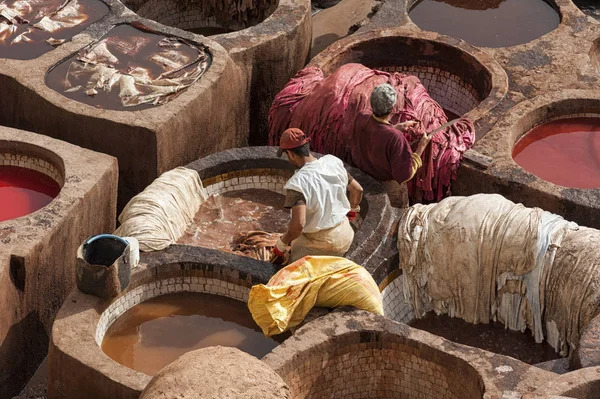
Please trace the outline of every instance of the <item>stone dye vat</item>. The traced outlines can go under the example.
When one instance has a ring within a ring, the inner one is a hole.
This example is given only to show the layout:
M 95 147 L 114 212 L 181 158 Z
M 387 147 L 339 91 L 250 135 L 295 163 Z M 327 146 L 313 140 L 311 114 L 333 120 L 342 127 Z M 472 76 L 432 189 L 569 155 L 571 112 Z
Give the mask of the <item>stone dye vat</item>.
M 419 35 L 391 30 L 376 30 L 353 35 L 340 41 L 314 58 L 309 65 L 319 67 L 327 75 L 338 69 L 341 65 L 352 63 L 360 63 L 370 68 L 392 72 L 398 72 L 418 77 L 430 96 L 451 115 L 463 116 L 476 121 L 502 100 L 507 90 L 506 74 L 498 64 L 484 52 L 463 44 L 455 44 L 443 38 L 432 40 L 423 38 Z
M 48 86 L 69 98 L 103 109 L 123 110 L 132 108 L 145 109 L 165 104 L 198 81 L 210 66 L 212 58 L 206 47 L 172 37 L 168 37 L 150 32 L 142 25 L 118 25 L 98 42 L 59 64 L 49 71 L 46 81 Z
M 161 371 L 148 385 L 139 399 L 164 399 L 178 397 L 192 397 L 201 395 L 208 398 L 226 397 L 239 398 L 285 399 L 291 399 L 289 388 L 275 372 L 263 362 L 247 354 L 233 348 L 219 347 L 211 347 L 187 353 Z
M 138 398 L 156 371 L 188 348 L 217 345 L 239 346 L 256 356 L 261 356 L 279 343 L 254 334 L 256 328 L 246 307 L 250 286 L 267 282 L 274 270 L 273 266 L 247 258 L 208 249 L 175 245 L 163 251 L 142 254 L 140 265 L 132 274 L 129 287 L 117 298 L 111 302 L 74 290 L 62 309 L 53 328 L 49 359 L 49 397 L 54 398 Z M 143 356 L 143 365 L 131 358 L 135 354 Z M 132 332 L 129 328 L 141 324 L 140 334 Z M 179 313 L 169 321 L 159 317 Z M 114 360 L 110 356 L 117 358 L 124 364 L 133 365 L 131 369 Z M 245 346 L 253 338 L 252 348 Z M 165 339 L 174 338 L 165 345 Z M 260 342 L 260 349 L 255 346 Z
M 46 137 L 10 128 L 0 128 L 0 239 L 0 301 L 0 397 L 11 397 L 18 394 L 46 355 L 51 326 L 60 306 L 75 282 L 75 253 L 80 242 L 91 234 L 114 229 L 117 176 L 117 164 L 116 159 Z
M 99 0 L 52 0 L 43 2 L 7 0 L 0 3 L 0 57 L 5 58 L 27 60 L 36 58 L 60 45 L 102 18 L 109 12 L 107 5 Z
M 600 115 L 600 97 L 593 91 L 567 90 L 560 93 L 547 94 L 518 104 L 499 121 L 491 132 L 476 144 L 474 149 L 488 156 L 488 163 L 484 166 L 468 160 L 463 165 L 454 186 L 454 193 L 458 195 L 470 195 L 478 193 L 499 193 L 511 200 L 529 207 L 539 207 L 584 226 L 600 228 L 599 204 L 600 192 L 597 179 L 597 162 L 598 148 L 594 131 L 597 119 Z M 527 159 L 527 148 L 522 149 L 526 144 L 538 148 L 535 154 Z M 545 139 L 530 144 L 531 137 Z M 551 134 L 559 131 L 572 132 L 562 135 Z M 539 149 L 546 151 L 545 156 L 539 157 Z M 570 164 L 568 172 L 565 163 Z
M 224 151 L 191 163 L 186 167 L 197 171 L 209 195 L 218 194 L 233 205 L 238 201 L 243 204 L 244 199 L 239 197 L 238 192 L 255 193 L 248 198 L 255 200 L 263 197 L 259 205 L 249 205 L 253 208 L 260 207 L 254 216 L 249 217 L 251 224 L 247 227 L 261 228 L 266 225 L 273 232 L 286 232 L 290 211 L 282 209 L 284 196 L 284 185 L 293 173 L 293 166 L 283 157 L 277 157 L 275 147 L 254 147 Z M 388 262 L 393 255 L 393 245 L 390 233 L 396 211 L 390 206 L 388 198 L 380 184 L 359 170 L 348 166 L 349 173 L 362 185 L 364 192 L 360 216 L 353 223 L 356 231 L 354 241 L 346 257 L 363 266 L 378 265 L 382 262 Z M 202 226 L 193 224 L 179 244 L 207 246 L 192 237 L 197 231 L 200 235 Z M 206 205 L 213 210 L 206 210 L 207 221 L 219 219 L 219 208 L 213 202 Z M 210 228 L 210 222 L 204 228 L 204 234 L 210 235 L 215 228 Z M 232 209 L 223 211 L 227 213 L 236 214 L 239 210 Z M 265 207 L 266 213 L 260 211 L 261 207 Z
M 10 163 L 9 154 L 4 154 L 4 159 L 0 160 L 0 222 L 26 215 L 46 206 L 57 196 L 60 191 L 60 185 L 52 178 L 43 173 L 20 166 L 10 166 L 5 164 Z
M 201 159 L 182 168 L 177 168 L 162 175 L 145 190 L 130 202 L 119 217 L 120 225 L 115 234 L 138 239 L 142 251 L 158 253 L 173 244 L 216 249 L 267 261 L 271 258 L 270 249 L 274 246 L 279 234 L 287 230 L 290 214 L 289 209 L 284 209 L 285 195 L 284 185 L 293 173 L 293 167 L 284 157 L 276 157 L 276 147 L 250 147 L 221 152 Z M 348 167 L 349 172 L 363 187 L 364 192 L 360 215 L 352 223 L 356 232 L 353 243 L 345 256 L 359 264 L 377 265 L 389 262 L 394 254 L 392 225 L 397 211 L 391 207 L 388 198 L 380 184 L 359 170 Z
M 386 277 L 380 285 L 383 299 L 385 316 L 393 320 L 407 324 L 414 328 L 425 331 L 457 343 L 474 347 L 505 356 L 509 356 L 525 363 L 534 365 L 560 358 L 553 348 L 546 343 L 537 344 L 531 335 L 530 330 L 524 333 L 506 330 L 504 325 L 500 323 L 478 324 L 471 324 L 459 319 L 446 316 L 437 316 L 434 312 L 430 312 L 420 319 L 415 318 L 412 306 L 405 298 L 402 274 L 400 270 L 396 270 Z
M 537 208 L 527 208 L 496 195 L 477 195 L 469 197 L 451 197 L 433 205 L 414 205 L 400 219 L 398 241 L 401 271 L 396 269 L 381 284 L 386 316 L 415 326 L 462 343 L 500 352 L 537 365 L 557 358 L 546 347 L 532 348 L 533 342 L 546 343 L 563 357 L 570 356 L 569 361 L 563 361 L 562 369 L 596 366 L 600 365 L 600 354 L 592 348 L 597 342 L 600 297 L 598 291 L 600 276 L 596 251 L 590 250 L 600 235 L 600 231 L 580 226 Z M 510 344 L 516 337 L 506 332 L 494 331 L 494 326 L 465 327 L 466 323 L 450 321 L 446 323 L 427 315 L 428 311 L 455 317 L 474 324 L 500 323 L 507 329 L 530 334 L 530 345 Z
M 276 341 L 265 337 L 255 324 L 246 306 L 241 301 L 217 295 L 193 293 L 177 293 L 164 295 L 147 300 L 129 309 L 114 322 L 105 333 L 102 343 L 102 349 L 109 357 L 125 366 L 151 376 L 186 352 L 213 346 L 235 347 L 260 359 L 278 345 Z
M 513 150 L 513 158 L 517 164 L 526 170 L 545 180 L 560 186 L 583 189 L 594 188 L 600 188 L 600 119 L 594 118 L 574 118 L 556 120 L 536 126 L 518 141 Z
M 453 37 L 463 39 L 473 45 L 485 47 L 505 47 L 518 45 L 532 41 L 557 28 L 560 22 L 560 17 L 552 5 L 544 0 L 532 0 L 523 2 L 519 0 L 493 0 L 489 1 L 473 0 L 418 0 L 413 2 L 409 12 L 409 16 L 415 24 L 424 30 L 437 32 Z
M 291 337 L 265 357 L 264 361 L 278 373 L 289 387 L 294 398 L 344 397 L 367 398 L 454 398 L 458 399 L 504 397 L 521 398 L 521 393 L 528 392 L 533 399 L 538 389 L 551 381 L 556 375 L 530 366 L 510 358 L 448 342 L 444 339 L 367 312 L 347 309 L 340 309 L 304 325 Z M 508 396 L 503 396 L 503 391 L 517 391 Z

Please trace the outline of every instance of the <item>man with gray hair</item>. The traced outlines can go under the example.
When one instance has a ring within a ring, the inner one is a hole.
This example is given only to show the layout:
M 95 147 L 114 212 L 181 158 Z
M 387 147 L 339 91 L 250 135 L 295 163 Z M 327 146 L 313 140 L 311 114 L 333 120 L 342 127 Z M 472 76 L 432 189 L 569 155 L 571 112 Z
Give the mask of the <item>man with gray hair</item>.
M 353 144 L 351 149 L 352 159 L 356 167 L 362 170 L 381 182 L 387 191 L 393 206 L 398 207 L 408 206 L 408 197 L 405 183 L 413 177 L 422 164 L 421 156 L 432 138 L 427 135 L 423 135 L 414 153 L 402 132 L 418 123 L 417 121 L 407 121 L 392 126 L 389 121 L 397 99 L 396 91 L 392 86 L 386 83 L 375 87 L 372 92 L 370 98 L 372 113 L 368 111 L 361 111 L 356 120 L 353 135 Z

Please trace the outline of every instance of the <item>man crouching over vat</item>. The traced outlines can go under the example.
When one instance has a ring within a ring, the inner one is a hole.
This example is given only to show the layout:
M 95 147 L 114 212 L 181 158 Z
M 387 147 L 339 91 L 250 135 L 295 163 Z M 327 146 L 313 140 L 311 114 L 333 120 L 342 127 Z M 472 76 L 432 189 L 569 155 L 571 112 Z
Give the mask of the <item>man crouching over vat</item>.
M 349 222 L 355 218 L 360 210 L 359 204 L 362 198 L 363 190 L 359 183 L 349 175 L 340 159 L 332 155 L 327 155 L 317 159 L 310 152 L 309 140 L 300 129 L 290 128 L 281 135 L 278 157 L 285 153 L 290 163 L 298 169 L 285 185 L 286 197 L 284 207 L 291 210 L 291 219 L 287 231 L 278 240 L 273 251 L 272 263 L 280 264 L 286 262 L 293 262 L 305 256 L 316 255 L 343 256 L 350 247 L 354 237 L 354 232 Z M 287 255 L 289 244 L 292 248 Z

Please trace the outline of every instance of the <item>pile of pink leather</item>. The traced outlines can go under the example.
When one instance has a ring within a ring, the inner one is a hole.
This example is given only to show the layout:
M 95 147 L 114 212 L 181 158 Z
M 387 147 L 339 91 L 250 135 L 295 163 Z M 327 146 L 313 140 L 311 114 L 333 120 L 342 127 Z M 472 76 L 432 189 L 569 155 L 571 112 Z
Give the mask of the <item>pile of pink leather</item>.
M 334 155 L 354 166 L 351 151 L 355 135 L 362 133 L 354 129 L 355 117 L 363 110 L 370 110 L 370 94 L 374 87 L 387 82 L 394 87 L 398 95 L 390 122 L 394 124 L 410 120 L 420 121 L 417 126 L 404 134 L 414 150 L 421 136 L 447 123 L 447 118 L 443 110 L 429 95 L 417 77 L 398 73 L 390 73 L 371 69 L 359 64 L 346 64 L 327 77 L 317 67 L 308 67 L 299 72 L 276 97 L 269 113 L 269 145 L 276 146 L 283 131 L 289 127 L 301 128 L 311 140 L 311 149 L 318 153 Z M 475 137 L 474 125 L 465 118 L 451 126 L 435 134 L 423 157 L 423 165 L 408 184 L 411 202 L 438 201 L 450 194 L 450 185 L 456 178 L 456 172 L 463 154 L 474 145 Z

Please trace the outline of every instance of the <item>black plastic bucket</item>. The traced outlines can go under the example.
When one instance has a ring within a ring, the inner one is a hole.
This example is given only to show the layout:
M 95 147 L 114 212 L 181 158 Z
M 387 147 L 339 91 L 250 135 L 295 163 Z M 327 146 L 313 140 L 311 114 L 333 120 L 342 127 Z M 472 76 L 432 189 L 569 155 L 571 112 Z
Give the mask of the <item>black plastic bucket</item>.
M 129 242 L 118 236 L 107 234 L 93 236 L 87 239 L 78 249 L 77 262 L 77 276 L 76 280 L 78 288 L 83 292 L 108 299 L 117 296 L 129 285 L 131 273 L 131 264 L 129 246 Z

